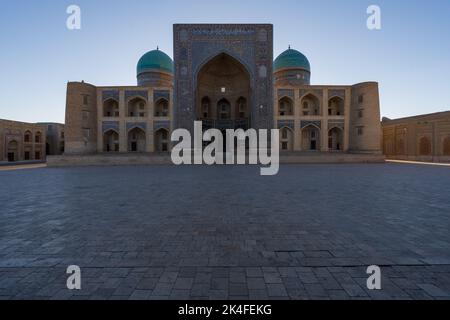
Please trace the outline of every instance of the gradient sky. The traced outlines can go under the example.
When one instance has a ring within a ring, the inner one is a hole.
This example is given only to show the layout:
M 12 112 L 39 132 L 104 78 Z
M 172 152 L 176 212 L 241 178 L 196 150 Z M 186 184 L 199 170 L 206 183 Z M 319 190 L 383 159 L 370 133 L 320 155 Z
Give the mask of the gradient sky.
M 0 118 L 33 122 L 43 121 L 64 122 L 66 81 L 84 81 L 97 85 L 136 85 L 135 72 L 136 64 L 141 55 L 159 45 L 160 49 L 173 56 L 172 23 L 272 23 L 274 27 L 274 58 L 290 45 L 307 55 L 312 67 L 312 84 L 352 84 L 365 81 L 379 81 L 382 115 L 392 118 L 441 111 L 450 110 L 450 0 L 413 1 L 347 0 L 316 0 L 312 1 L 286 0 L 182 0 L 130 0 L 126 1 L 110 0 L 13 0 L 0 0 Z M 82 12 L 82 30 L 72 32 L 66 28 L 66 8 L 71 4 L 80 5 Z M 366 9 L 371 4 L 380 5 L 382 13 L 382 30 L 370 32 L 366 26 Z

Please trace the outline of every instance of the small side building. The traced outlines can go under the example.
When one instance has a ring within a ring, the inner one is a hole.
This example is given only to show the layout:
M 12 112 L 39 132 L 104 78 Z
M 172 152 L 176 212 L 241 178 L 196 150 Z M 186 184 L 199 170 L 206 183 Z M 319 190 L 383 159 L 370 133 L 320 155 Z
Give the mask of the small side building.
M 450 162 L 450 111 L 446 111 L 391 120 L 387 118 L 383 118 L 382 123 L 383 139 L 383 149 L 386 159 L 434 162 Z
M 45 161 L 46 157 L 45 153 L 46 137 L 46 128 L 44 125 L 7 120 L 0 119 L 0 163 L 23 161 Z

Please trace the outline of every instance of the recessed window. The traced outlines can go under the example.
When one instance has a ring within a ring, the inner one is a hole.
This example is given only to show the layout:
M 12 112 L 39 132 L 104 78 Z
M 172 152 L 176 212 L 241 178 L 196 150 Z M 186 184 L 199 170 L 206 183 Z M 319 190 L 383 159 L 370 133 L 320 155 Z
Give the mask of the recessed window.
M 26 132 L 24 138 L 24 142 L 28 143 L 31 142 L 31 134 L 30 132 Z
M 363 127 L 357 127 L 357 134 L 358 136 L 362 136 L 364 132 Z
M 364 102 L 364 95 L 359 95 L 358 98 L 358 103 L 360 103 L 360 104 Z
M 358 111 L 358 117 L 361 118 L 363 117 L 363 110 L 361 109 L 359 110 Z
M 168 101 L 164 99 L 160 99 L 156 104 L 154 115 L 156 117 L 168 117 L 169 115 L 169 105 Z
M 83 103 L 84 105 L 88 105 L 88 95 L 83 95 Z
M 293 104 L 292 100 L 286 97 L 283 97 L 279 102 L 279 115 L 282 116 L 292 116 L 293 114 Z

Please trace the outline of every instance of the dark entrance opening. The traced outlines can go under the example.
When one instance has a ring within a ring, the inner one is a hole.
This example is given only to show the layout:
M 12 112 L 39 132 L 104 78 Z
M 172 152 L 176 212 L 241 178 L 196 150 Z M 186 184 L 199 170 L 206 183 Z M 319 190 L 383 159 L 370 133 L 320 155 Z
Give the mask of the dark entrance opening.
M 196 119 L 202 121 L 205 129 L 216 128 L 220 130 L 242 128 L 246 130 L 249 126 L 250 120 L 251 91 L 250 80 L 250 75 L 243 64 L 231 56 L 225 53 L 221 53 L 209 60 L 200 70 L 197 75 L 196 100 Z
M 9 152 L 8 155 L 8 162 L 14 162 L 15 160 L 15 153 L 11 152 Z

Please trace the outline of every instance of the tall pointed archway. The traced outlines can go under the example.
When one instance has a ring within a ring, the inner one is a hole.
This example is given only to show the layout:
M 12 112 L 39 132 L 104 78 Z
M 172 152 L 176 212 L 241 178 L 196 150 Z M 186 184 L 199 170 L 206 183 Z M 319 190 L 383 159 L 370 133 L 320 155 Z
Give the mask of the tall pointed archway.
M 225 53 L 220 53 L 204 64 L 200 69 L 197 75 L 196 98 L 196 119 L 204 122 L 204 129 L 214 127 L 222 130 L 240 128 L 247 129 L 250 125 L 250 113 L 249 106 L 251 103 L 251 95 L 250 76 L 245 66 L 236 59 Z M 205 100 L 206 101 L 217 108 L 210 108 L 211 112 L 206 112 Z M 239 109 L 231 107 L 237 101 L 241 102 L 246 101 L 239 104 Z

